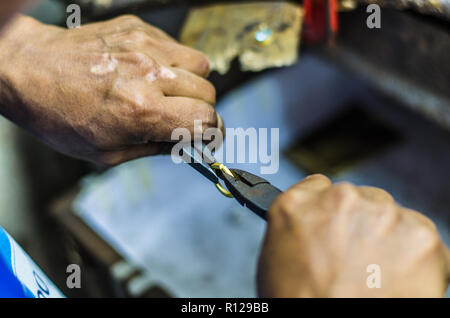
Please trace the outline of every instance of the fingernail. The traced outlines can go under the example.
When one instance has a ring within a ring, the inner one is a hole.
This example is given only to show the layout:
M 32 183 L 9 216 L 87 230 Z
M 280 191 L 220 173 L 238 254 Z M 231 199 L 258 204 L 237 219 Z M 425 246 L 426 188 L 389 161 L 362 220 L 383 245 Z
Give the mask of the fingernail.
M 224 138 L 225 138 L 225 129 L 223 120 L 221 116 L 216 112 L 217 120 L 217 128 L 221 130 Z
M 204 71 L 205 77 L 208 77 L 210 73 L 210 64 L 208 60 L 209 59 L 205 59 L 202 66 Z

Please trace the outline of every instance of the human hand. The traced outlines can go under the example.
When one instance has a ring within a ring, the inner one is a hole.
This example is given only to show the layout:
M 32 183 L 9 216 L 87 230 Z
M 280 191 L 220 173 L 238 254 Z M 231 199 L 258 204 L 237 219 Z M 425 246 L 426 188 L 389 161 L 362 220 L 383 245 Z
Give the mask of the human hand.
M 264 297 L 442 297 L 449 283 L 450 271 L 450 253 L 440 239 L 434 224 L 425 216 L 415 211 L 398 206 L 388 193 L 381 189 L 369 187 L 358 187 L 348 183 L 332 184 L 330 180 L 322 175 L 312 175 L 295 185 L 276 199 L 268 214 L 268 227 L 259 262 L 258 287 L 260 295 Z M 366 271 L 371 263 L 379 266 L 380 288 L 370 288 L 366 282 L 371 273 Z
M 215 89 L 205 78 L 209 72 L 208 59 L 201 53 L 181 45 L 162 31 L 145 23 L 135 16 L 124 16 L 104 22 L 90 24 L 74 29 L 66 29 L 42 24 L 30 18 L 21 16 L 12 23 L 0 39 L 0 112 L 57 150 L 75 157 L 106 165 L 114 165 L 133 159 L 166 151 L 171 140 L 172 130 L 178 127 L 187 128 L 193 136 L 194 120 L 202 121 L 202 129 L 223 126 L 213 107 L 215 100 Z

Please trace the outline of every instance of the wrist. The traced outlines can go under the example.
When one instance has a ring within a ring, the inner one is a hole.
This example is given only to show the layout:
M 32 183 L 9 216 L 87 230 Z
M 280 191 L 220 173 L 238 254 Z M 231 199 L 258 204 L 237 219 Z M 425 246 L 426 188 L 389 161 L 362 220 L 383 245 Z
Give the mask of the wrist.
M 9 61 L 15 56 L 17 52 L 23 50 L 29 42 L 36 35 L 40 28 L 45 25 L 30 17 L 22 15 L 18 15 L 8 23 L 5 27 L 0 30 L 0 66 L 10 64 Z

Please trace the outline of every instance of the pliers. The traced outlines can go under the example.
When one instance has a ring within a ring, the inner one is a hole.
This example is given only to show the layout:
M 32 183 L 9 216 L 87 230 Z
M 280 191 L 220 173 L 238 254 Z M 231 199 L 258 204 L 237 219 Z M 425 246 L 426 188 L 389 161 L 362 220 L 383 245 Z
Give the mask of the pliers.
M 203 151 L 198 146 L 188 145 L 182 148 L 181 158 L 186 162 L 215 184 L 220 185 L 219 178 L 224 181 L 226 187 L 231 194 L 241 205 L 246 207 L 262 218 L 266 220 L 267 213 L 271 205 L 277 196 L 282 193 L 279 189 L 272 185 L 267 180 L 260 177 L 249 172 L 238 169 L 213 169 L 212 167 L 219 165 L 213 155 Z

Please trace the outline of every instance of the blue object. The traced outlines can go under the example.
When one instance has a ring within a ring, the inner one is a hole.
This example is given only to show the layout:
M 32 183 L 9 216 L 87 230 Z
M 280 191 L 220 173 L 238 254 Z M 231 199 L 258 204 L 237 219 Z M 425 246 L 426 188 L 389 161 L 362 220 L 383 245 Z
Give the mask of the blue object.
M 26 253 L 8 233 L 0 226 L 0 298 L 58 298 L 64 296 L 35 263 L 31 259 Z

